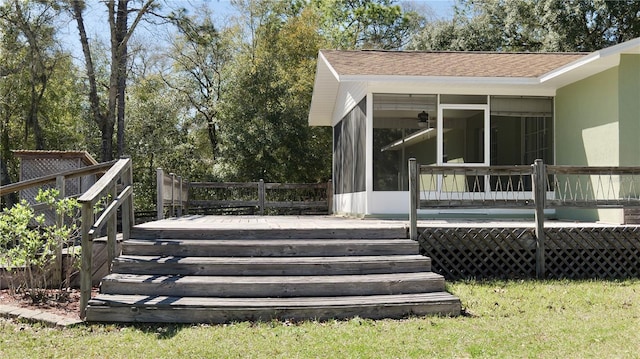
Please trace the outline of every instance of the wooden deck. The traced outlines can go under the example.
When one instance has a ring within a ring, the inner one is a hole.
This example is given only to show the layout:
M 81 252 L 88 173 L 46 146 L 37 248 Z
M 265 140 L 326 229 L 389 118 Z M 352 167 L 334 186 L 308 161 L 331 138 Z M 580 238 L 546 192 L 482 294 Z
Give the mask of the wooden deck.
M 361 219 L 336 216 L 229 216 L 204 215 L 193 215 L 174 218 L 140 224 L 137 228 L 195 229 L 245 230 L 332 229 L 353 230 L 357 229 L 408 230 L 409 224 L 408 220 L 392 219 Z M 534 228 L 535 224 L 533 218 L 529 220 L 460 219 L 418 220 L 418 227 L 423 228 L 433 227 L 450 228 Z M 547 220 L 544 228 L 599 228 L 620 227 L 637 227 L 637 225 L 622 225 L 594 222 L 561 221 L 557 220 Z

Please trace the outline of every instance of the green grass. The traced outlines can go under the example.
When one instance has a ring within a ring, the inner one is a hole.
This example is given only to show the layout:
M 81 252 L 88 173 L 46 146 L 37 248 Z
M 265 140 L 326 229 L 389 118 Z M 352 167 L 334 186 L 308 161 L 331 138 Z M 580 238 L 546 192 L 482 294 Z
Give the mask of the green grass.
M 273 322 L 255 324 L 245 323 L 212 326 L 202 325 L 167 325 L 145 326 L 96 325 L 61 330 L 4 321 L 0 321 L 0 358 L 52 357 L 77 358 L 209 358 L 213 357 L 238 358 L 481 358 L 640 358 L 640 280 L 622 281 L 533 281 L 455 282 L 449 285 L 449 290 L 460 297 L 467 315 L 453 318 L 439 317 L 410 318 L 403 320 L 374 320 L 355 319 L 343 321 L 289 323 Z

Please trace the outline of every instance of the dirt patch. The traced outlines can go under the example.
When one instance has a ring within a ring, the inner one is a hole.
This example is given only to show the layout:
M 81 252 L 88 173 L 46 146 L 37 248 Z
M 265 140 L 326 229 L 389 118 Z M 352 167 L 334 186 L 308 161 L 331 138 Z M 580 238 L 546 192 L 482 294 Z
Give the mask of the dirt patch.
M 35 304 L 28 295 L 23 293 L 14 293 L 8 289 L 4 289 L 0 291 L 0 305 L 7 305 L 41 311 L 67 318 L 74 319 L 79 319 L 79 313 L 80 291 L 76 289 L 64 290 L 48 290 L 46 294 L 46 299 Z M 93 289 L 92 297 L 97 294 L 97 289 Z

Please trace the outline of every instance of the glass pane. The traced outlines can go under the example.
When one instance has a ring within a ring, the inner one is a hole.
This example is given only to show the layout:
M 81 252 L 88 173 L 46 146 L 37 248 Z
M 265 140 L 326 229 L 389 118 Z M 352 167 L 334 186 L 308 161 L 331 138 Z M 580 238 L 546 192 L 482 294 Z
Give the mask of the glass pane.
M 487 95 L 440 95 L 440 103 L 443 104 L 487 104 Z
M 436 131 L 433 120 L 437 115 L 437 95 L 385 94 L 374 94 L 373 112 L 373 181 L 374 191 L 401 191 L 408 190 L 408 159 L 414 156 L 420 164 L 434 164 L 436 160 Z M 420 123 L 418 115 L 424 113 L 429 119 Z
M 444 109 L 443 114 L 443 163 L 484 163 L 485 159 L 484 142 L 484 110 L 452 109 Z

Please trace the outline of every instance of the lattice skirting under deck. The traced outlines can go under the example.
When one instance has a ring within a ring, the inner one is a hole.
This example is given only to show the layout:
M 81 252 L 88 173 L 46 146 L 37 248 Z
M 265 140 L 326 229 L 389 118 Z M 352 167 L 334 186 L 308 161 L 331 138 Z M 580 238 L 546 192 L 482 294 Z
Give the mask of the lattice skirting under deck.
M 448 279 L 483 278 L 536 278 L 536 238 L 533 228 L 419 228 L 419 241 L 422 254 L 431 257 L 433 270 L 443 275 Z M 601 278 L 608 279 L 640 277 L 640 227 L 592 227 L 588 228 L 546 228 L 545 254 L 546 278 L 569 278 L 578 279 Z

